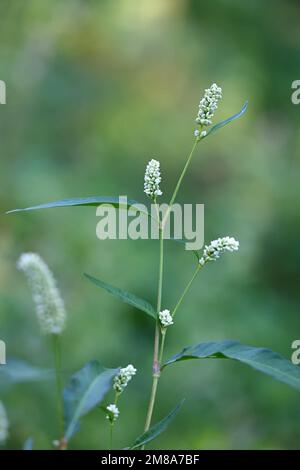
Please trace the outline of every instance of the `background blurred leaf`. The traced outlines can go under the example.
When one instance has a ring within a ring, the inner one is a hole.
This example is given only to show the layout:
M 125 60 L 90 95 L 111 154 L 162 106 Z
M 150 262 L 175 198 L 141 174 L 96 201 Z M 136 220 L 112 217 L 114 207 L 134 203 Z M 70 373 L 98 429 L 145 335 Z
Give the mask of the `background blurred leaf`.
M 33 366 L 24 361 L 17 359 L 13 359 L 9 358 L 6 365 L 0 367 L 0 372 L 1 384 L 5 385 L 10 384 L 15 384 L 25 382 L 31 382 L 48 380 L 54 378 L 54 372 L 48 368 L 48 370 Z
M 94 360 L 85 365 L 81 370 L 73 375 L 65 388 L 63 393 L 65 417 L 65 439 L 68 441 L 71 437 L 78 427 L 79 419 L 90 411 L 94 407 L 100 403 L 111 387 L 113 379 L 118 373 L 120 369 L 107 369 L 100 365 L 98 361 Z
M 23 448 L 23 450 L 33 450 L 33 438 L 29 437 L 29 439 L 28 437 L 24 443 Z

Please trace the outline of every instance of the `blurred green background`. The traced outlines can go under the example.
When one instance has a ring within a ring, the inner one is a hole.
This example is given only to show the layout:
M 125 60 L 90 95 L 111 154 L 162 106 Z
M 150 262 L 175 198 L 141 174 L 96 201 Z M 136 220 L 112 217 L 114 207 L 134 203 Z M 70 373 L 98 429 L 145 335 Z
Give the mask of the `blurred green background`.
M 240 240 L 240 252 L 208 266 L 197 280 L 168 335 L 167 357 L 191 343 L 217 339 L 235 339 L 257 346 L 266 346 L 290 358 L 292 341 L 300 337 L 299 294 L 300 233 L 299 190 L 300 110 L 291 103 L 291 82 L 300 78 L 299 2 L 288 0 L 239 2 L 231 0 L 200 1 L 196 0 L 71 0 L 2 0 L 0 6 L 0 78 L 7 83 L 7 105 L 0 108 L 1 172 L 0 290 L 0 338 L 7 342 L 8 355 L 45 367 L 53 366 L 47 342 L 40 334 L 29 290 L 22 275 L 15 268 L 16 259 L 24 251 L 37 251 L 48 263 L 57 277 L 68 311 L 68 327 L 63 337 L 63 366 L 66 377 L 94 357 L 109 368 L 133 363 L 139 371 L 120 401 L 121 417 L 115 432 L 115 445 L 120 448 L 129 444 L 141 432 L 150 391 L 153 324 L 149 318 L 96 288 L 82 277 L 85 271 L 155 303 L 157 279 L 158 249 L 156 241 L 98 241 L 95 236 L 96 220 L 94 208 L 68 208 L 5 216 L 4 211 L 62 198 L 96 195 L 126 195 L 144 203 L 143 178 L 146 163 L 153 156 L 161 161 L 164 194 L 168 200 L 191 146 L 198 103 L 204 89 L 215 81 L 223 88 L 223 97 L 215 122 L 234 113 L 249 99 L 248 114 L 200 145 L 177 201 L 205 204 L 205 240 L 229 234 Z M 171 366 L 162 377 L 154 420 L 162 419 L 183 396 L 188 400 L 168 431 L 153 443 L 154 448 L 299 449 L 300 402 L 298 392 L 240 364 L 223 361 L 193 361 Z M 53 383 L 21 384 L 8 389 L 2 382 L 0 392 L 12 425 L 7 448 L 20 448 L 28 435 L 34 437 L 34 448 L 50 449 L 52 440 L 57 438 Z M 194 268 L 194 256 L 169 242 L 166 249 L 163 306 L 171 309 Z M 83 419 L 81 429 L 69 446 L 74 449 L 95 449 L 108 447 L 108 426 L 102 414 L 96 410 Z

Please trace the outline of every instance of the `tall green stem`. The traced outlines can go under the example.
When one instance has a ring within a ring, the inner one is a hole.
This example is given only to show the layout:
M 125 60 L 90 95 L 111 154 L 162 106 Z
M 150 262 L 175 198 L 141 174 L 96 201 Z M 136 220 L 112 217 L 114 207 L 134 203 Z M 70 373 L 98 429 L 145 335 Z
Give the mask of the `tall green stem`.
M 60 340 L 59 335 L 53 333 L 52 338 L 53 350 L 55 367 L 56 385 L 56 394 L 57 412 L 59 427 L 60 438 L 63 438 L 64 432 L 64 419 L 63 412 L 62 393 L 62 389 L 61 366 L 61 357 Z
M 166 332 L 162 336 L 162 341 L 160 346 L 160 328 L 159 319 L 157 318 L 156 322 L 154 343 L 153 366 L 153 377 L 151 393 L 148 408 L 144 430 L 145 432 L 149 430 L 151 423 L 156 397 L 159 379 L 160 377 L 160 368 L 163 356 Z M 191 161 L 199 139 L 197 138 L 194 143 L 178 181 L 170 201 L 168 209 L 162 221 L 160 223 L 159 211 L 158 214 L 159 231 L 160 245 L 159 268 L 157 303 L 157 314 L 161 311 L 163 276 L 163 263 L 164 255 L 163 251 L 164 227 L 169 215 L 172 206 L 176 198 L 183 179 Z M 141 448 L 144 449 L 145 445 Z
M 154 344 L 153 363 L 153 377 L 151 393 L 148 408 L 144 430 L 145 432 L 149 430 L 151 423 L 155 402 L 157 391 L 158 383 L 160 375 L 159 355 L 160 329 L 159 320 L 158 317 L 156 321 L 155 332 Z M 159 229 L 160 249 L 159 262 L 158 290 L 157 299 L 157 314 L 161 309 L 162 295 L 163 273 L 163 260 L 164 256 L 163 245 L 164 242 L 163 237 L 163 230 L 160 226 Z

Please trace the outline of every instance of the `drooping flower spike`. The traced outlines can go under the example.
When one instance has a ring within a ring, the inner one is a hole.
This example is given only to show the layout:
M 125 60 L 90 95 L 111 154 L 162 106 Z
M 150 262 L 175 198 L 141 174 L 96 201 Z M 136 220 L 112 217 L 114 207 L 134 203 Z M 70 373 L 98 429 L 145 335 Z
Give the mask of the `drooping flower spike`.
M 119 374 L 115 377 L 113 386 L 115 391 L 118 393 L 116 394 L 121 394 L 127 386 L 130 381 L 135 374 L 136 374 L 137 370 L 133 365 L 129 364 L 126 368 L 121 368 Z
M 209 245 L 206 245 L 203 252 L 203 256 L 200 258 L 199 263 L 203 266 L 210 261 L 214 261 L 218 259 L 222 253 L 227 252 L 225 251 L 232 252 L 239 250 L 239 242 L 233 237 L 226 236 L 226 237 L 221 238 L 211 241 Z

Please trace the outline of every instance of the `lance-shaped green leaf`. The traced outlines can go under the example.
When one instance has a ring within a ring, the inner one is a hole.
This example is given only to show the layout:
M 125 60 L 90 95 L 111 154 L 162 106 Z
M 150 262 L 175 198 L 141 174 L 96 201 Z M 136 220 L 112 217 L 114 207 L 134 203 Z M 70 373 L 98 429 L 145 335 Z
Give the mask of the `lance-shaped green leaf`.
M 16 209 L 8 211 L 7 214 L 24 211 L 29 211 L 43 209 L 56 208 L 61 207 L 84 206 L 88 206 L 111 205 L 118 209 L 134 209 L 136 204 L 138 204 L 136 201 L 125 198 L 114 197 L 106 196 L 92 196 L 89 197 L 65 199 L 42 204 L 20 209 Z M 142 212 L 149 216 L 148 212 L 144 211 L 137 207 L 137 212 Z
M 248 105 L 248 101 L 247 101 L 239 112 L 224 120 L 211 127 L 207 132 L 205 136 L 200 139 L 202 140 L 207 137 L 214 132 L 225 126 L 230 123 L 239 118 L 246 112 Z
M 137 438 L 129 449 L 136 449 L 148 443 L 153 440 L 165 431 L 169 426 L 177 414 L 180 410 L 185 400 L 183 399 L 165 418 L 153 426 L 147 431 Z
M 236 341 L 226 340 L 223 341 L 202 343 L 184 348 L 181 352 L 175 355 L 164 364 L 164 367 L 176 362 L 191 359 L 219 358 L 222 359 L 232 359 L 246 364 L 272 377 L 277 380 L 297 389 L 300 390 L 300 368 L 279 354 L 268 349 L 264 348 L 260 348 L 244 345 Z
M 85 365 L 81 370 L 73 375 L 64 390 L 63 394 L 65 423 L 65 439 L 68 441 L 79 426 L 79 419 L 97 405 L 100 404 L 106 394 L 112 386 L 113 378 L 119 373 L 119 369 L 107 369 L 100 365 L 98 361 L 94 360 Z
M 146 313 L 156 320 L 157 317 L 156 311 L 150 303 L 128 292 L 122 290 L 91 276 L 85 273 L 85 277 L 94 284 L 99 287 L 105 290 L 114 296 L 126 303 Z

